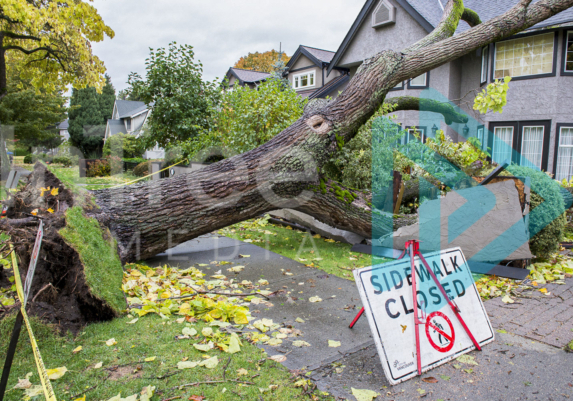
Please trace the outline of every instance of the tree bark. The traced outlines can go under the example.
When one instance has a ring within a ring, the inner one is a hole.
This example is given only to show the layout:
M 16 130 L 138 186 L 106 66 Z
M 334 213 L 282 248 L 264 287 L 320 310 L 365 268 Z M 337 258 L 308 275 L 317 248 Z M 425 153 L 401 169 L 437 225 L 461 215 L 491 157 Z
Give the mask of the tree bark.
M 339 147 L 351 140 L 360 128 L 381 106 L 388 92 L 400 82 L 419 75 L 491 43 L 511 36 L 572 6 L 573 0 L 541 0 L 533 4 L 524 0 L 501 16 L 479 24 L 463 33 L 452 36 L 464 14 L 469 19 L 462 0 L 450 0 L 439 25 L 430 35 L 401 52 L 386 50 L 364 61 L 344 92 L 332 101 L 311 101 L 299 120 L 259 148 L 208 166 L 197 172 L 172 178 L 94 192 L 93 207 L 84 207 L 86 215 L 96 218 L 103 227 L 108 227 L 117 241 L 119 256 L 124 263 L 147 258 L 185 241 L 278 208 L 291 208 L 308 214 L 327 224 L 368 237 L 377 236 L 380 232 L 372 233 L 372 227 L 387 231 L 392 230 L 392 216 L 373 209 L 368 195 L 323 178 L 319 171 Z M 444 105 L 434 105 L 435 109 L 455 121 L 462 118 Z M 421 103 L 405 98 L 395 101 L 403 108 L 419 109 Z M 35 176 L 46 174 L 43 166 L 37 164 Z M 8 217 L 23 218 L 31 211 L 22 207 L 22 214 Z M 64 217 L 61 211 L 50 218 Z M 36 176 L 30 182 L 39 182 Z

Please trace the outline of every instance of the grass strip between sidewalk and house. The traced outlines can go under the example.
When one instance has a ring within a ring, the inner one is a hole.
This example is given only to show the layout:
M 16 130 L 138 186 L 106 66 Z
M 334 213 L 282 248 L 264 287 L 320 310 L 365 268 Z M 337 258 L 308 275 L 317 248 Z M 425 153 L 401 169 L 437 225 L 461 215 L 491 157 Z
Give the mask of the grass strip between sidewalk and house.
M 282 226 L 269 223 L 267 217 L 258 219 L 241 222 L 218 231 L 219 234 L 258 246 L 304 264 L 309 267 L 314 267 L 330 274 L 343 278 L 354 281 L 352 270 L 388 261 L 389 260 L 351 251 L 352 245 L 343 243 L 306 232 Z
M 117 253 L 117 246 L 107 227 L 102 235 L 102 229 L 96 219 L 84 216 L 82 207 L 76 206 L 66 210 L 66 226 L 58 232 L 70 246 L 78 252 L 83 265 L 87 284 L 95 296 L 106 301 L 118 315 L 127 308 L 121 288 L 123 273 L 123 269 Z

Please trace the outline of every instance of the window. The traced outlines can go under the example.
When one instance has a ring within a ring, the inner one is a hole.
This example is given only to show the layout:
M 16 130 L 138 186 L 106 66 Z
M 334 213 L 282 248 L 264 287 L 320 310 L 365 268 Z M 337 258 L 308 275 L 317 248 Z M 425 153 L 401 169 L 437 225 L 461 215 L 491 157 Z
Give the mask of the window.
M 428 88 L 429 74 L 429 72 L 421 75 L 417 77 L 413 78 L 408 81 L 408 89 L 421 89 Z
M 524 126 L 522 129 L 522 135 L 521 158 L 520 165 L 530 167 L 536 167 L 541 170 L 542 164 L 543 143 L 544 133 L 544 126 Z
M 482 48 L 481 62 L 481 79 L 480 83 L 483 84 L 487 82 L 488 72 L 489 53 L 489 49 L 488 46 L 486 46 Z
M 481 149 L 485 151 L 487 150 L 487 138 L 485 134 L 485 128 L 482 124 L 482 126 L 478 126 L 477 131 L 477 139 L 480 141 L 481 145 Z
M 548 34 L 529 36 L 497 43 L 495 48 L 494 73 L 494 78 L 498 79 L 506 76 L 519 77 L 554 74 L 555 33 L 546 33 Z
M 573 126 L 560 126 L 558 123 L 557 132 L 557 152 L 554 169 L 555 173 L 555 179 L 560 181 L 564 179 L 569 180 L 573 175 Z
M 391 89 L 390 88 L 391 92 L 393 90 L 403 90 L 405 86 L 403 81 L 401 82 Z
M 564 59 L 563 68 L 563 72 L 567 75 L 573 75 L 573 31 L 564 32 L 564 46 L 563 61 Z
M 404 129 L 407 133 L 407 135 L 403 135 L 400 141 L 402 144 L 406 144 L 412 141 L 418 141 L 418 140 L 423 143 L 425 143 L 426 139 L 426 127 L 411 127 Z M 420 138 L 416 139 L 416 134 Z
M 549 152 L 549 144 L 551 120 L 542 120 L 540 121 L 530 121 L 490 123 L 490 128 L 488 145 L 491 149 L 492 157 L 493 161 L 500 163 L 506 160 L 509 160 L 514 163 L 540 170 L 547 171 Z
M 493 161 L 497 163 L 501 163 L 507 160 L 511 160 L 512 156 L 513 140 L 514 127 L 495 127 L 494 132 L 493 144 L 492 153 L 492 157 Z
M 298 74 L 300 75 L 295 75 L 293 78 L 293 88 L 296 89 L 300 89 L 308 87 L 312 87 L 315 86 L 315 72 L 307 72 L 309 73 Z
M 128 118 L 126 120 L 126 129 L 127 131 L 131 131 L 131 120 L 132 119 Z

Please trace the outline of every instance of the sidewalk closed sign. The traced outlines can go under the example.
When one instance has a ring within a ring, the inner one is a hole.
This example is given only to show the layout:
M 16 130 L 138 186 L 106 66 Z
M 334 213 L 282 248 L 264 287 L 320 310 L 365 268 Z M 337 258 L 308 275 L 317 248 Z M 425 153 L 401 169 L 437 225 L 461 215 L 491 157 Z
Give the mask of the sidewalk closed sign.
M 354 274 L 368 321 L 373 335 L 386 377 L 391 384 L 396 384 L 411 378 L 417 375 L 417 364 L 412 285 L 412 274 L 416 274 L 418 308 L 424 313 L 419 313 L 423 322 L 419 329 L 422 371 L 427 371 L 474 349 L 474 345 L 444 298 L 427 270 L 418 257 L 415 258 L 415 272 L 411 272 L 411 260 L 407 254 L 403 259 L 397 261 L 355 270 Z M 481 346 L 494 340 L 494 332 L 476 287 L 469 268 L 460 247 L 442 251 L 424 254 L 425 259 L 448 295 L 457 305 L 465 322 L 477 341 Z

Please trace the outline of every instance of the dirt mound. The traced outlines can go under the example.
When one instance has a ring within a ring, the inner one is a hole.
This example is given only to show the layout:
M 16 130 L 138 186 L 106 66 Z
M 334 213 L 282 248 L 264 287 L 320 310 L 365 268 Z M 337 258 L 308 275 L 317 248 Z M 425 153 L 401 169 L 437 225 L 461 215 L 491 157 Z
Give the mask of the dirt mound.
M 19 262 L 23 282 L 28 269 L 40 218 L 44 224 L 44 235 L 36 269 L 28 301 L 28 308 L 30 313 L 58 326 L 62 332 L 70 331 L 75 334 L 89 322 L 111 320 L 116 314 L 110 306 L 92 294 L 86 282 L 84 268 L 77 252 L 63 240 L 58 231 L 66 225 L 65 211 L 74 205 L 74 195 L 43 165 L 37 164 L 27 186 L 13 197 L 9 204 L 8 221 L 19 221 L 19 225 L 1 224 L 0 229 L 11 236 Z M 41 190 L 49 187 L 50 191 Z M 51 192 L 56 187 L 58 191 Z M 53 212 L 47 211 L 52 208 Z

